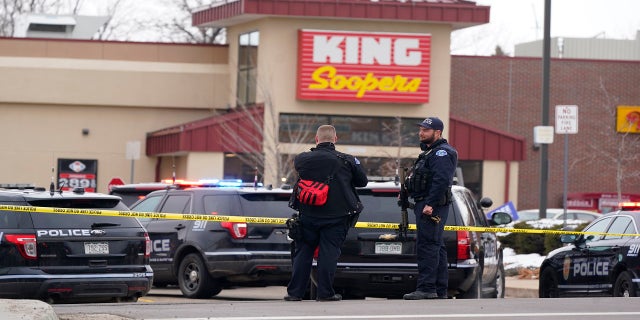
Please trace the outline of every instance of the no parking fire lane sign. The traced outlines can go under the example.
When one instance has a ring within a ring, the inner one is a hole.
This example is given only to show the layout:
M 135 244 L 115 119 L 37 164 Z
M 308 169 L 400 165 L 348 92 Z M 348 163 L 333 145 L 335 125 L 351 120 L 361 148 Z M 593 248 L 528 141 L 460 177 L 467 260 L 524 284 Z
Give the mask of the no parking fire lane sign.
M 555 124 L 555 134 L 578 134 L 578 106 L 574 105 L 557 105 L 555 112 L 556 119 Z

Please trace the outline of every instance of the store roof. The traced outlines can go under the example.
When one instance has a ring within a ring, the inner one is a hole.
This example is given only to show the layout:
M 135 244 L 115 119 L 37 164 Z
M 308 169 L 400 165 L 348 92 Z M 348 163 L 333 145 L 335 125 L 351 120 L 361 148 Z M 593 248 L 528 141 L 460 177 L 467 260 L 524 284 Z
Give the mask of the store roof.
M 253 152 L 261 150 L 262 135 L 259 131 L 253 129 L 252 119 L 261 123 L 264 110 L 262 104 L 260 106 L 239 112 L 231 112 L 163 129 L 147 134 L 146 155 L 151 156 L 185 154 L 189 152 Z M 480 126 L 456 117 L 450 116 L 450 136 L 449 141 L 458 151 L 460 160 L 486 160 L 519 161 L 525 160 L 525 139 L 489 128 Z M 250 142 L 251 146 L 243 146 L 237 143 L 238 139 L 229 139 L 232 135 L 244 137 L 239 140 Z
M 194 26 L 205 27 L 226 27 L 272 16 L 335 19 L 386 20 L 412 22 L 423 22 L 446 23 L 451 24 L 456 29 L 487 23 L 490 17 L 490 6 L 477 6 L 473 1 L 454 0 L 324 0 L 227 0 L 216 2 L 192 14 L 192 22 Z
M 466 121 L 461 118 L 450 116 L 450 135 L 449 142 L 457 149 L 459 160 L 489 160 L 512 161 L 524 161 L 526 154 L 526 143 L 525 138 L 513 135 Z

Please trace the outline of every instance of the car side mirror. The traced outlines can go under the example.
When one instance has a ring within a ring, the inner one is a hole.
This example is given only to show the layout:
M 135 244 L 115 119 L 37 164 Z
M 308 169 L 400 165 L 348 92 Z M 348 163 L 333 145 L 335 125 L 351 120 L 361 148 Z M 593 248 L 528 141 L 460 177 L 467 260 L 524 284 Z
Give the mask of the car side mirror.
M 494 212 L 491 217 L 491 220 L 490 220 L 493 225 L 502 225 L 507 224 L 513 221 L 512 216 L 505 212 Z
M 560 241 L 563 243 L 574 243 L 577 239 L 577 235 L 573 234 L 562 234 L 560 237 Z
M 488 208 L 492 206 L 493 205 L 493 201 L 491 199 L 487 197 L 483 197 L 479 202 L 480 206 L 483 208 Z

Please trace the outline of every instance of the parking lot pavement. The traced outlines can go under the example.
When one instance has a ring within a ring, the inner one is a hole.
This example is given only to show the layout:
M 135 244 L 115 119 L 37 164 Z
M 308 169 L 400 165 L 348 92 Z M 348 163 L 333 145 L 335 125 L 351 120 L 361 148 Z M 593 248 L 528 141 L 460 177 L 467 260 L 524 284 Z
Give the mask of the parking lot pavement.
M 538 279 L 520 279 L 517 277 L 506 277 L 505 282 L 505 298 L 538 298 Z
M 44 302 L 38 300 L 16 299 L 0 299 L 0 319 L 42 320 L 59 320 L 52 306 Z M 505 294 L 506 298 L 538 298 L 538 279 L 520 279 L 517 277 L 506 277 L 506 283 Z M 271 291 L 264 289 L 265 293 L 251 298 L 258 300 L 263 299 L 280 299 L 284 291 L 284 287 L 272 287 Z M 240 297 L 244 290 L 227 290 L 230 296 L 226 299 L 243 299 Z M 169 289 L 156 289 L 155 291 L 164 295 L 171 295 Z M 175 289 L 175 295 L 179 296 L 179 291 Z M 252 290 L 256 292 L 262 292 L 262 290 Z M 145 297 L 141 299 L 148 299 L 151 297 Z

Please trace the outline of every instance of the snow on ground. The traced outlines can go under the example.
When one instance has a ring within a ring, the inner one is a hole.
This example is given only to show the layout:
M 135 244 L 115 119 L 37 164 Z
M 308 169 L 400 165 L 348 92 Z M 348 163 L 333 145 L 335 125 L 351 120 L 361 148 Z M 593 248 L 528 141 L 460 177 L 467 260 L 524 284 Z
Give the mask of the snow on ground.
M 527 268 L 534 269 L 539 268 L 541 264 L 545 257 L 540 255 L 536 253 L 528 254 L 516 254 L 514 250 L 510 248 L 504 248 L 503 253 L 503 262 L 505 269 L 506 273 L 517 273 L 517 270 L 521 268 Z M 512 270 L 513 272 L 507 272 Z

